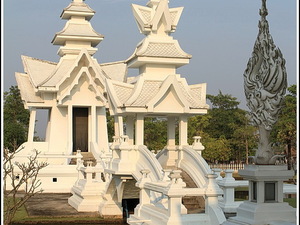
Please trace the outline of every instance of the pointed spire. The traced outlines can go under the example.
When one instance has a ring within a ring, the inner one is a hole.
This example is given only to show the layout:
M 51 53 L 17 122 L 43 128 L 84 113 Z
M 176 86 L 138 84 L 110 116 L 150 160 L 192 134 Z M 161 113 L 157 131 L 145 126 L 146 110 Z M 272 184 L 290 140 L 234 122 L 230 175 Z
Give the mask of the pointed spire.
M 78 55 L 83 48 L 87 49 L 90 55 L 93 55 L 97 50 L 96 46 L 103 40 L 103 36 L 95 31 L 92 27 L 89 21 L 94 15 L 96 12 L 83 2 L 85 0 L 73 0 L 63 11 L 60 18 L 68 20 L 63 30 L 55 34 L 55 36 L 51 42 L 55 45 L 62 45 L 58 51 L 58 55 L 62 56 L 67 55 Z
M 178 23 L 183 9 L 183 7 L 175 8 L 170 9 L 168 3 L 170 2 L 167 0 L 151 0 L 147 3 L 147 7 L 145 7 L 133 4 L 132 6 L 135 18 L 138 24 L 141 33 L 146 34 L 146 35 L 150 33 L 152 34 L 167 35 L 171 32 L 175 32 Z
M 183 7 L 173 8 L 169 9 L 168 0 L 151 0 L 147 3 L 147 7 L 133 4 L 132 7 L 133 13 L 140 31 L 147 36 L 141 43 L 139 43 L 134 53 L 127 61 L 129 68 L 140 68 L 140 71 L 147 71 L 148 68 L 153 67 L 160 67 L 162 64 L 170 68 L 169 74 L 176 72 L 175 69 L 188 63 L 191 56 L 182 50 L 177 40 L 174 40 L 170 33 L 175 31 L 183 10 Z M 162 76 L 161 79 L 165 79 Z
M 147 7 L 148 6 L 152 8 L 156 9 L 156 8 L 160 1 L 158 0 L 151 0 L 147 3 Z
M 269 31 L 269 26 L 266 17 L 268 15 L 268 11 L 266 7 L 266 0 L 262 0 L 262 6 L 259 12 L 261 19 L 259 22 L 259 32 L 253 49 L 252 56 L 249 60 L 244 75 L 244 86 L 247 105 L 250 109 L 251 119 L 254 125 L 258 126 L 260 131 L 259 140 L 259 146 L 254 159 L 256 164 L 272 164 L 273 151 L 271 147 L 270 135 L 273 125 L 277 122 L 279 113 L 280 111 L 287 86 L 287 73 L 285 67 L 285 60 L 279 48 L 277 48 Z
M 265 20 L 267 15 L 268 15 L 268 11 L 266 5 L 266 0 L 262 0 L 262 6 L 260 10 L 259 11 L 259 15 L 260 15 L 262 20 Z

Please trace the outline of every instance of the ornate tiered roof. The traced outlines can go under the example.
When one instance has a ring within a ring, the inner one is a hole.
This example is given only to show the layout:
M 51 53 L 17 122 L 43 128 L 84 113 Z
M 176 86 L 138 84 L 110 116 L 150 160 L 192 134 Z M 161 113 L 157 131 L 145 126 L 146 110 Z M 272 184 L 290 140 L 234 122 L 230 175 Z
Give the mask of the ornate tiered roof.
M 132 4 L 132 9 L 140 32 L 147 36 L 136 48 L 133 54 L 127 60 L 128 66 L 131 68 L 137 68 L 146 64 L 155 64 L 155 63 L 172 65 L 176 67 L 176 68 L 189 63 L 189 59 L 193 56 L 184 52 L 179 45 L 177 40 L 174 40 L 169 34 L 175 31 L 184 7 L 175 8 L 169 9 L 167 0 L 152 0 L 148 2 L 147 7 Z
M 176 68 L 188 63 L 191 56 L 183 51 L 179 45 L 178 41 L 173 39 L 170 35 L 171 32 L 175 32 L 183 7 L 170 9 L 167 0 L 150 0 L 146 7 L 133 4 L 132 9 L 140 32 L 147 35 L 137 46 L 133 54 L 126 61 L 129 68 L 139 68 L 140 74 L 138 77 L 129 79 L 128 83 L 124 83 L 111 80 L 106 80 L 107 90 L 111 105 L 111 114 L 123 114 L 128 115 L 134 113 L 167 115 L 172 114 L 202 114 L 207 112 L 208 106 L 206 103 L 206 84 L 188 85 L 185 79 L 176 74 Z
M 56 100 L 57 104 L 63 104 L 76 86 L 82 76 L 89 85 L 89 89 L 95 94 L 95 98 L 106 104 L 106 99 L 104 98 L 105 86 L 105 79 L 114 79 L 120 81 L 125 81 L 127 74 L 127 68 L 124 61 L 101 64 L 92 56 L 97 50 L 96 46 L 103 40 L 103 36 L 95 31 L 89 22 L 95 13 L 90 7 L 81 0 L 74 0 L 62 11 L 61 18 L 68 20 L 62 31 L 56 33 L 52 42 L 56 45 L 62 45 L 57 53 L 61 56 L 59 63 L 42 60 L 27 56 L 22 56 L 22 60 L 25 73 L 16 73 L 16 77 L 19 88 L 26 107 L 33 106 L 36 102 L 40 106 L 45 102 L 43 93 L 50 93 L 55 94 L 51 97 Z M 49 100 L 49 96 L 46 98 Z

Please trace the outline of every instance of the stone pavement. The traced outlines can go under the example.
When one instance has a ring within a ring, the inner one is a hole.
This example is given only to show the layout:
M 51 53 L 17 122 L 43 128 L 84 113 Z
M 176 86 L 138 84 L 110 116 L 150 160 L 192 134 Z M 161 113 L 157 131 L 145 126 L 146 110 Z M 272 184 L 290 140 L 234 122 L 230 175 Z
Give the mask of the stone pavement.
M 40 216 L 44 218 L 63 217 L 71 217 L 70 221 L 66 220 L 59 222 L 60 221 L 54 222 L 40 221 L 34 221 L 14 222 L 13 225 L 38 224 L 42 224 L 55 225 L 59 224 L 70 225 L 81 225 L 92 224 L 94 225 L 99 224 L 103 225 L 104 224 L 128 224 L 121 219 L 101 219 L 98 212 L 78 212 L 72 207 L 68 203 L 68 198 L 72 195 L 69 193 L 39 193 L 32 197 L 25 203 L 25 207 L 27 211 L 29 217 L 38 217 Z M 94 218 L 98 216 L 99 220 L 88 220 L 89 217 Z M 76 219 L 81 217 L 85 217 L 84 221 L 80 220 L 77 221 Z M 22 195 L 19 196 L 22 197 Z
M 68 193 L 39 193 L 34 196 L 28 200 L 25 204 L 26 209 L 29 216 L 48 216 L 67 217 L 71 216 L 74 217 L 98 216 L 100 215 L 96 212 L 79 212 L 68 204 L 68 198 L 72 195 Z

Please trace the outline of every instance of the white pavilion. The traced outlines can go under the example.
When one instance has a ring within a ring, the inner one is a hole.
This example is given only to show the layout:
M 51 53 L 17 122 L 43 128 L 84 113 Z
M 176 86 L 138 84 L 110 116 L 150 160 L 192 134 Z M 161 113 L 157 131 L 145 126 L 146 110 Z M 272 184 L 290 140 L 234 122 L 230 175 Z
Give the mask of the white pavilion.
M 16 160 L 24 162 L 34 149 L 40 150 L 39 160 L 46 161 L 50 164 L 40 172 L 39 176 L 44 192 L 58 192 L 73 193 L 67 202 L 79 212 L 90 211 L 98 212 L 102 217 L 122 217 L 127 204 L 133 199 L 137 199 L 133 206 L 134 212 L 128 218 L 128 224 L 195 224 L 218 225 L 226 221 L 224 214 L 218 204 L 218 200 L 223 193 L 216 181 L 216 176 L 201 155 L 203 148 L 199 137 L 195 137 L 195 142 L 189 146 L 187 132 L 188 118 L 192 116 L 206 114 L 208 109 L 206 102 L 206 83 L 188 85 L 187 80 L 176 73 L 176 69 L 187 64 L 192 56 L 183 51 L 178 42 L 169 34 L 175 31 L 184 7 L 169 9 L 168 0 L 150 0 L 146 6 L 131 5 L 140 32 L 146 36 L 137 46 L 133 53 L 127 60 L 103 64 L 99 63 L 93 56 L 97 50 L 97 45 L 105 38 L 93 29 L 90 21 L 95 13 L 83 0 L 74 0 L 62 11 L 61 18 L 67 20 L 65 27 L 54 36 L 52 43 L 61 46 L 58 51 L 60 58 L 59 63 L 22 56 L 25 73 L 16 73 L 16 78 L 25 108 L 30 109 L 30 122 L 27 142 L 22 145 L 23 150 L 16 156 Z M 167 145 L 156 156 L 144 144 L 144 117 L 161 117 L 167 119 Z M 34 142 L 34 133 L 36 112 L 41 109 L 48 109 L 48 118 L 45 142 Z M 114 117 L 114 129 L 115 133 L 113 143 L 108 142 L 106 110 Z M 134 77 L 127 75 L 129 67 L 139 69 L 139 75 Z M 179 137 L 176 141 L 175 121 L 179 123 Z M 190 208 L 188 201 L 192 199 L 197 210 Z

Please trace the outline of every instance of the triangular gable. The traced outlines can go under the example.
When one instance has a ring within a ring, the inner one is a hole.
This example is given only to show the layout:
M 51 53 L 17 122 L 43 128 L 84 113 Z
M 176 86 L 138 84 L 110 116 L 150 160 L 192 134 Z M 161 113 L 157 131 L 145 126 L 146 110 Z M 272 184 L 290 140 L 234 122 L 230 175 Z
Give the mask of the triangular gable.
M 67 99 L 65 98 L 70 98 L 72 94 L 71 94 L 73 89 L 74 89 L 79 85 L 83 85 L 80 83 L 80 79 L 83 77 L 87 78 L 88 84 L 88 89 L 93 92 L 95 93 L 95 98 L 101 102 L 104 106 L 106 103 L 106 99 L 103 94 L 104 93 L 100 91 L 98 86 L 97 85 L 94 81 L 94 79 L 88 68 L 84 67 L 82 67 L 77 73 L 71 84 L 69 84 L 67 88 L 58 92 L 57 98 L 58 102 L 58 104 L 63 104 L 63 100 Z M 89 102 L 89 99 L 86 99 L 87 103 Z
M 159 91 L 153 99 L 147 104 L 148 108 L 148 112 L 152 112 L 155 111 L 155 107 L 163 102 L 163 100 L 167 100 L 166 96 L 172 93 L 173 97 L 175 96 L 177 97 L 172 99 L 176 100 L 175 99 L 177 100 L 176 104 L 178 104 L 182 105 L 183 111 L 185 113 L 189 112 L 190 106 L 189 102 L 187 100 L 182 92 L 177 79 L 175 75 L 169 75 L 163 83 Z M 169 104 L 173 104 L 170 102 L 166 103 Z
M 91 70 L 93 74 L 96 83 L 103 88 L 104 88 L 104 82 L 103 78 L 108 76 L 101 70 L 101 69 L 99 65 L 96 60 L 91 57 L 88 53 L 86 49 L 82 49 L 81 53 L 79 55 L 76 59 L 67 59 L 61 58 L 60 62 L 57 65 L 57 66 L 50 77 L 43 82 L 39 84 L 39 87 L 54 87 L 54 91 L 58 91 L 62 88 L 60 87 L 66 80 L 70 79 L 71 75 L 74 70 L 78 70 L 83 66 L 88 66 Z
M 90 71 L 91 69 L 91 74 L 94 78 L 95 82 L 103 88 L 104 88 L 104 78 L 107 77 L 103 71 L 101 69 L 98 63 L 94 61 L 96 61 L 96 60 L 92 58 L 89 54 L 86 49 L 83 49 L 75 61 L 73 65 L 63 79 L 56 85 L 57 89 L 60 89 L 60 87 L 66 80 L 71 78 L 71 75 L 74 70 L 77 70 L 81 68 L 82 67 L 87 67 Z

